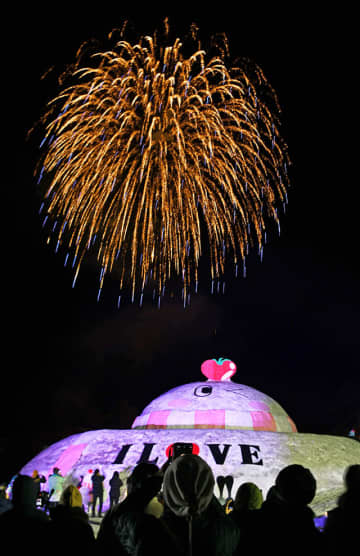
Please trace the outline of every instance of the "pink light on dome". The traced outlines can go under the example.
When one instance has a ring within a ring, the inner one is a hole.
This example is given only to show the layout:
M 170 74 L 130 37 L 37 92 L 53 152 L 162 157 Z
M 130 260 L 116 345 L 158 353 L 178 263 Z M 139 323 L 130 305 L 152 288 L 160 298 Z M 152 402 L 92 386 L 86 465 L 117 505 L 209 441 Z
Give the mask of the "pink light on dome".
M 276 423 L 272 414 L 267 412 L 261 411 L 251 411 L 251 416 L 253 423 L 253 430 L 271 431 L 276 432 L 277 428 Z
M 209 409 L 207 410 L 201 410 L 195 411 L 195 421 L 194 428 L 221 428 L 225 429 L 225 410 L 219 410 Z
M 202 374 L 208 378 L 208 380 L 225 381 L 230 380 L 232 376 L 236 373 L 237 368 L 235 363 L 228 359 L 219 358 L 218 360 L 214 359 L 204 361 L 201 366 Z
M 87 443 L 80 444 L 70 445 L 60 456 L 56 461 L 49 471 L 49 474 L 52 473 L 52 469 L 55 467 L 59 468 L 61 475 L 66 475 L 69 471 L 75 464 L 79 460 L 82 453 L 86 447 Z

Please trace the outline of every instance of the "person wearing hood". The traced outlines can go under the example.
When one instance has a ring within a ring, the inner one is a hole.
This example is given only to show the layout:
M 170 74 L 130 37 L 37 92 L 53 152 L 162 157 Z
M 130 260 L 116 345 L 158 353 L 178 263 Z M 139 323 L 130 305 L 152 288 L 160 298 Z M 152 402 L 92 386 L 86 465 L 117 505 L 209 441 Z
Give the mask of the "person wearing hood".
M 184 555 L 232 556 L 238 545 L 240 537 L 238 529 L 234 523 L 227 517 L 223 508 L 214 495 L 214 489 L 215 481 L 213 473 L 209 466 L 201 457 L 194 454 L 186 454 L 178 457 L 169 465 L 164 475 L 163 490 L 164 506 L 164 513 L 161 519 L 172 534 L 179 552 Z
M 315 496 L 316 490 L 316 480 L 310 470 L 298 464 L 291 464 L 280 471 L 276 478 L 275 483 L 270 489 L 264 502 L 259 510 L 255 510 L 254 517 L 248 527 L 241 529 L 241 546 L 249 548 L 256 546 L 256 550 L 261 554 L 275 552 L 280 555 L 321 553 L 322 541 L 321 534 L 317 529 L 314 523 L 314 514 L 309 505 Z
M 141 556 L 151 556 L 155 554 L 159 556 L 167 556 L 171 554 L 177 556 L 176 547 L 172 544 L 172 540 L 159 518 L 164 508 L 158 499 L 162 484 L 163 476 L 157 465 L 150 463 L 140 463 L 133 470 L 127 481 L 127 496 L 121 503 L 112 507 L 106 514 L 100 526 L 96 541 L 98 551 L 109 556 L 123 554 Z
M 50 539 L 49 520 L 48 516 L 42 511 L 36 509 L 37 488 L 32 477 L 19 474 L 14 481 L 12 487 L 12 508 L 0 515 L 0 536 L 2 545 L 11 548 L 12 553 L 19 554 L 23 551 L 24 545 L 29 552 L 33 550 L 37 552 L 39 546 L 47 543 Z
M 331 554 L 351 554 L 358 543 L 358 532 L 360 509 L 360 464 L 355 464 L 350 466 L 345 470 L 344 477 L 345 491 L 340 497 L 336 508 L 328 512 L 328 516 L 325 525 L 323 533 L 328 553 Z
M 110 502 L 110 507 L 111 509 L 114 504 L 118 504 L 120 497 L 120 490 L 123 485 L 123 482 L 120 477 L 118 471 L 114 471 L 112 478 L 109 481 L 110 490 L 109 494 Z
M 57 554 L 68 554 L 78 556 L 81 552 L 89 556 L 95 553 L 95 536 L 87 514 L 83 509 L 81 492 L 73 485 L 69 485 L 64 490 L 61 495 L 59 503 L 54 507 L 50 509 L 50 533 L 55 542 L 51 552 Z

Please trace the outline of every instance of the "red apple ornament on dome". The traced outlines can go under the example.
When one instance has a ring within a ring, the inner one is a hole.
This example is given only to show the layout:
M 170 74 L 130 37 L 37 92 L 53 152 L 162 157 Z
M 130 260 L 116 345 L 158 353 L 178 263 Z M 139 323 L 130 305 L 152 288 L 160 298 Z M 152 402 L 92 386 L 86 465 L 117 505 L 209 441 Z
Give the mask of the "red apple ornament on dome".
M 217 360 L 213 359 L 204 361 L 201 366 L 201 372 L 210 380 L 221 381 L 225 381 L 230 380 L 232 376 L 236 373 L 237 368 L 235 363 L 228 359 L 221 358 Z

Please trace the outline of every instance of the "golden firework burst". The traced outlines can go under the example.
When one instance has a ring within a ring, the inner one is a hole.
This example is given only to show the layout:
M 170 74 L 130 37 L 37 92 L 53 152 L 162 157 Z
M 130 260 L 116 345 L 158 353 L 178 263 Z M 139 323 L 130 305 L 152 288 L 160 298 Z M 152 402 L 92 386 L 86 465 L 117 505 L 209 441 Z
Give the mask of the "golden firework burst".
M 46 216 L 53 222 L 50 235 L 58 246 L 66 246 L 72 258 L 76 280 L 82 261 L 90 251 L 95 252 L 101 269 L 99 294 L 106 275 L 116 268 L 120 275 L 120 288 L 130 283 L 133 299 L 136 292 L 141 295 L 149 280 L 155 283 L 159 295 L 170 277 L 179 276 L 183 284 L 183 296 L 186 303 L 192 285 L 197 284 L 199 263 L 205 241 L 210 252 L 210 271 L 212 281 L 224 275 L 227 259 L 236 267 L 246 258 L 249 243 L 256 243 L 261 252 L 265 238 L 267 217 L 279 222 L 276 206 L 286 200 L 288 160 L 284 143 L 280 135 L 276 97 L 273 112 L 259 96 L 259 90 L 268 85 L 262 71 L 257 67 L 252 80 L 241 66 L 228 68 L 222 55 L 209 57 L 201 47 L 185 57 L 181 40 L 177 38 L 167 45 L 160 44 L 155 35 L 142 37 L 135 45 L 121 39 L 112 49 L 94 54 L 91 65 L 77 68 L 72 75 L 73 83 L 53 100 L 45 119 L 47 126 L 43 143 L 47 148 L 41 163 L 40 177 L 47 173 L 50 181 L 45 197 Z

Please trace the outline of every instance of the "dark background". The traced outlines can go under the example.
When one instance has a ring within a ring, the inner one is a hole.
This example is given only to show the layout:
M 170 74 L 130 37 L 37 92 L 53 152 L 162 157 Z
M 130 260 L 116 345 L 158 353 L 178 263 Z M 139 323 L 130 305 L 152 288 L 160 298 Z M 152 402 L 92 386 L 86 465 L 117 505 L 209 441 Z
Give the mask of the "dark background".
M 350 427 L 359 426 L 359 338 L 358 189 L 357 120 L 358 89 L 355 85 L 357 70 L 353 13 L 292 6 L 285 10 L 263 10 L 258 6 L 237 11 L 206 8 L 203 14 L 191 16 L 187 9 L 170 16 L 170 26 L 182 35 L 194 20 L 205 39 L 215 32 L 227 32 L 232 56 L 247 56 L 259 64 L 278 94 L 282 112 L 282 129 L 292 161 L 288 211 L 281 218 L 281 236 L 272 233 L 261 263 L 255 253 L 248 258 L 246 279 L 239 278 L 228 283 L 225 295 L 211 295 L 209 279 L 205 277 L 189 308 L 184 309 L 180 300 L 168 296 L 159 310 L 149 302 L 142 307 L 126 303 L 117 311 L 117 284 L 110 279 L 101 301 L 97 303 L 98 270 L 90 265 L 82 268 L 77 285 L 72 289 L 72 272 L 63 267 L 63 259 L 45 244 L 38 212 L 40 200 L 33 171 L 40 154 L 33 138 L 26 140 L 27 132 L 40 117 L 46 103 L 58 93 L 55 76 L 74 60 L 77 48 L 84 40 L 101 39 L 127 19 L 139 34 L 152 33 L 166 15 L 142 12 L 137 16 L 127 15 L 105 1 L 94 9 L 57 6 L 25 11 L 13 5 L 3 16 L 2 89 L 3 174 L 2 178 L 4 231 L 2 244 L 4 345 L 1 383 L 0 480 L 6 480 L 41 449 L 67 435 L 89 429 L 104 428 L 129 428 L 134 419 L 153 398 L 179 384 L 201 380 L 200 365 L 207 358 L 229 357 L 239 367 L 235 380 L 259 389 L 277 400 L 288 412 L 301 431 L 346 434 Z M 46 81 L 39 78 L 51 65 L 55 68 Z

